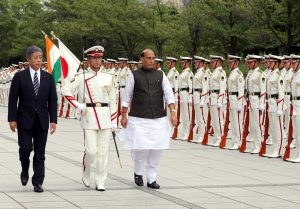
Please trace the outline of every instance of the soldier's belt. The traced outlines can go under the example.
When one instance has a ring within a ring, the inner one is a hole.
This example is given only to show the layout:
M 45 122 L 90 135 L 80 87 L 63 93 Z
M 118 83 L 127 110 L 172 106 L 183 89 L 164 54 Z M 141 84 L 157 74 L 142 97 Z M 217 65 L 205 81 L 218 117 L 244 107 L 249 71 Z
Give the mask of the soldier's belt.
M 189 91 L 189 88 L 180 88 L 180 91 Z
M 124 86 L 120 86 L 120 88 L 125 88 L 125 84 Z
M 108 105 L 108 103 L 86 103 L 86 107 L 107 107 Z
M 201 92 L 202 92 L 202 88 L 194 88 L 194 91 Z
M 300 96 L 294 96 L 293 95 L 292 100 L 300 100 Z
M 277 94 L 272 94 L 267 96 L 268 99 L 273 98 L 278 99 L 279 95 Z
M 249 92 L 249 96 L 260 96 L 260 92 Z
M 210 90 L 210 93 L 215 93 L 219 94 L 220 90 Z
M 291 92 L 285 92 L 284 95 L 291 95 Z
M 238 96 L 238 92 L 230 92 L 227 94 L 232 95 Z

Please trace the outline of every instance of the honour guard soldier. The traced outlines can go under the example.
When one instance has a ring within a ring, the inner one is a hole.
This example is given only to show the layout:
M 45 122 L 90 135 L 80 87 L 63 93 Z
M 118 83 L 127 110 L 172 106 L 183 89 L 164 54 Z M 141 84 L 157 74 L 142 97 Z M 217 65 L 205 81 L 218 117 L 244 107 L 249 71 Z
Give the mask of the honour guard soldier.
M 85 74 L 78 75 L 72 83 L 66 81 L 62 88 L 62 93 L 73 106 L 77 108 L 81 113 L 81 125 L 83 129 L 85 138 L 84 140 L 85 152 L 83 162 L 83 175 L 82 180 L 85 186 L 90 187 L 91 166 L 94 161 L 96 161 L 95 179 L 96 183 L 96 190 L 101 191 L 105 190 L 104 184 L 107 177 L 107 172 L 109 149 L 109 141 L 111 137 L 111 129 L 117 127 L 116 116 L 117 118 L 115 95 L 114 80 L 114 76 L 108 73 L 101 72 L 100 68 L 101 68 L 102 57 L 104 49 L 102 46 L 95 46 L 86 50 L 88 61 L 90 66 Z M 73 97 L 72 90 L 74 88 L 78 89 L 78 101 Z
M 168 70 L 167 77 L 171 86 L 174 95 L 175 103 L 175 110 L 177 114 L 177 119 L 179 119 L 178 117 L 179 115 L 178 108 L 178 104 L 179 98 L 178 100 L 179 94 L 179 90 L 178 92 L 179 86 L 179 73 L 176 69 L 176 65 L 177 59 L 173 57 L 166 57 Z M 173 140 L 174 139 L 177 137 L 177 133 L 175 133 L 175 130 L 178 130 L 177 127 L 178 129 L 177 125 L 174 129 L 172 136 Z M 170 114 L 168 110 L 167 113 L 167 114 L 169 118 Z
M 296 152 L 293 158 L 289 158 L 286 160 L 296 163 L 300 163 L 300 133 L 299 129 L 300 125 L 300 56 L 298 55 L 291 55 L 292 59 L 292 67 L 294 70 L 294 75 L 291 83 L 292 103 L 293 112 L 292 113 L 293 120 L 292 121 L 292 125 L 293 135 L 296 146 Z
M 261 130 L 261 126 L 262 114 L 265 110 L 265 99 L 266 93 L 265 74 L 259 68 L 259 64 L 262 57 L 257 55 L 248 55 L 248 60 L 249 66 L 252 70 L 249 74 L 247 84 L 249 99 L 249 121 L 250 137 L 254 145 L 250 153 L 254 154 L 258 154 L 260 152 L 262 136 Z
M 137 68 L 138 62 L 134 61 L 129 61 L 128 64 L 129 64 L 129 68 L 131 71 L 132 72 L 136 70 L 137 70 Z
M 190 65 L 192 60 L 192 58 L 188 57 L 180 57 L 181 61 L 181 65 L 183 70 L 180 75 L 179 78 L 179 83 L 180 105 L 180 120 L 178 128 L 178 132 L 177 139 L 186 140 L 188 140 L 189 133 L 190 127 L 190 123 L 192 108 L 189 107 L 192 103 L 193 74 L 190 69 Z
M 229 149 L 236 150 L 238 149 L 241 143 L 242 131 L 242 120 L 244 101 L 244 94 L 245 82 L 244 77 L 242 73 L 239 69 L 238 67 L 241 59 L 241 57 L 230 55 L 228 55 L 229 61 L 229 66 L 231 70 L 231 72 L 228 78 L 228 91 L 230 114 L 230 128 L 232 135 L 232 144 L 229 148 Z
M 194 76 L 193 83 L 193 97 L 194 101 L 195 117 L 195 125 L 193 131 L 193 138 L 191 142 L 197 143 L 201 143 L 203 139 L 205 131 L 206 123 L 206 116 L 204 107 L 206 102 L 206 97 L 202 96 L 203 92 L 208 92 L 209 86 L 209 82 L 208 75 L 205 69 L 204 70 L 205 61 L 206 59 L 202 57 L 198 56 L 194 56 L 194 66 L 197 71 L 196 72 Z
M 223 114 L 222 109 L 225 102 L 226 84 L 227 80 L 226 77 L 226 73 L 223 69 L 222 67 L 222 63 L 224 60 L 224 58 L 220 56 L 210 55 L 211 61 L 211 65 L 213 69 L 212 76 L 211 74 L 210 81 L 210 104 L 211 122 L 214 132 L 215 142 L 211 145 L 217 148 L 220 144 L 223 130 L 222 118 Z
M 289 126 L 290 116 L 291 98 L 291 84 L 294 73 L 292 66 L 292 58 L 293 57 L 284 55 L 283 58 L 284 65 L 284 69 L 286 69 L 286 72 L 284 78 L 284 83 L 285 87 L 284 88 L 285 91 L 284 96 L 284 105 L 285 103 L 284 110 L 284 139 L 287 139 L 287 135 Z M 295 148 L 295 147 L 294 140 L 290 146 L 291 148 Z M 287 142 L 285 141 L 286 142 L 282 144 L 285 146 Z
M 118 76 L 119 86 L 119 104 L 121 100 L 122 102 L 123 95 L 124 97 L 124 92 L 127 79 L 130 72 L 129 68 L 128 67 L 128 59 L 126 58 L 118 58 L 119 62 L 119 72 Z M 121 128 L 121 124 L 119 122 L 119 128 Z M 121 113 L 120 111 L 118 115 L 121 115 Z M 129 109 L 128 113 L 130 111 Z M 120 118 L 117 119 L 120 120 Z
M 155 69 L 162 71 L 163 61 L 162 59 L 156 58 L 155 59 Z
M 271 133 L 273 144 L 273 148 L 270 154 L 262 154 L 265 156 L 272 158 L 276 158 L 281 156 L 281 151 L 283 136 L 283 120 L 284 94 L 284 82 L 278 67 L 280 63 L 282 58 L 278 56 L 273 55 L 269 55 L 270 63 L 269 69 L 272 71 L 266 81 L 266 90 L 268 102 L 268 107 L 269 127 L 269 132 Z

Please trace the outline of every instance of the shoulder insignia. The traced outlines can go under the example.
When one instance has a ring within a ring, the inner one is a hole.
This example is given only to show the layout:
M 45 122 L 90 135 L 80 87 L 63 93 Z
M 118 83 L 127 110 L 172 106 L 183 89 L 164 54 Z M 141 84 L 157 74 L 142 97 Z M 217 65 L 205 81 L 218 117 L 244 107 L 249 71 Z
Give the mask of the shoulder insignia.
M 242 83 L 243 79 L 241 78 L 239 78 L 239 82 Z

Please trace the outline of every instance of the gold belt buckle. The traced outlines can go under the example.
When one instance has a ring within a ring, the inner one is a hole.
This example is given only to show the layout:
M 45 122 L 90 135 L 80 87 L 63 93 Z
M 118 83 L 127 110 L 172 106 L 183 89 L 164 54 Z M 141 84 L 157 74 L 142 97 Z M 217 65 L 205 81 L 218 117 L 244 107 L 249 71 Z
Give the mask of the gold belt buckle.
M 101 107 L 101 103 L 96 103 L 96 107 Z

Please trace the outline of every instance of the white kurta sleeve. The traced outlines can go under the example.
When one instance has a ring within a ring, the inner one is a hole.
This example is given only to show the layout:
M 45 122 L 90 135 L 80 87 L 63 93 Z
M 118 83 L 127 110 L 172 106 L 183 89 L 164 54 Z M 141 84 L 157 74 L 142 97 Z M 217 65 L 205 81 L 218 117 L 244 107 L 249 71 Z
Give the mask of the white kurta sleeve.
M 164 98 L 167 104 L 168 105 L 173 103 L 174 105 L 175 103 L 175 101 L 173 92 L 170 84 L 166 76 L 165 75 L 164 73 L 163 76 L 162 86 L 164 94 Z
M 122 107 L 126 107 L 128 108 L 130 104 L 131 100 L 133 96 L 134 84 L 134 78 L 132 73 L 131 72 L 128 76 L 128 77 L 125 87 L 124 93 L 124 97 L 122 99 L 121 103 Z

